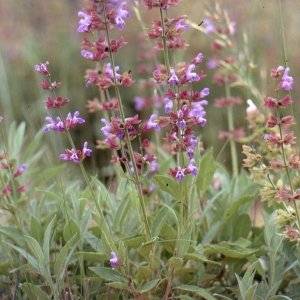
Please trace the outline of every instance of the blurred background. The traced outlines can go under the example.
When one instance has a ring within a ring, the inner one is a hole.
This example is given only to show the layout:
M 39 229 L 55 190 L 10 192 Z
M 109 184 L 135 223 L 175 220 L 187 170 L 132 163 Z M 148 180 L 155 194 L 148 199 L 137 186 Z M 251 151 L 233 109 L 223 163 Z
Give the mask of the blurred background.
M 18 1 L 0 0 L 0 112 L 7 126 L 14 120 L 19 123 L 25 120 L 29 136 L 33 138 L 36 131 L 45 126 L 46 112 L 44 102 L 50 94 L 38 87 L 43 77 L 33 70 L 36 63 L 49 61 L 52 81 L 63 82 L 57 94 L 70 99 L 70 103 L 64 112 L 80 111 L 80 116 L 86 119 L 86 123 L 75 128 L 72 132 L 76 146 L 81 148 L 84 141 L 88 141 L 96 155 L 86 162 L 92 169 L 93 174 L 106 175 L 106 167 L 109 163 L 110 154 L 104 151 L 95 149 L 96 139 L 101 139 L 101 113 L 90 114 L 86 107 L 87 101 L 99 96 L 96 86 L 85 87 L 84 75 L 87 68 L 95 69 L 95 62 L 85 60 L 80 54 L 81 48 L 80 44 L 86 35 L 77 32 L 79 18 L 76 13 L 84 8 L 86 2 L 82 0 L 28 0 Z M 225 0 L 220 3 L 237 23 L 237 48 L 244 52 L 243 35 L 247 35 L 249 40 L 247 48 L 253 61 L 257 67 L 252 74 L 256 87 L 263 96 L 274 96 L 274 84 L 269 76 L 271 68 L 276 68 L 280 65 L 285 65 L 283 51 L 283 37 L 281 25 L 280 2 L 282 9 L 282 17 L 287 55 L 287 64 L 291 69 L 290 76 L 294 77 L 294 87 L 292 93 L 295 121 L 299 120 L 300 108 L 299 102 L 300 62 L 300 3 L 295 0 L 237 0 Z M 205 148 L 213 146 L 216 157 L 225 142 L 217 139 L 219 130 L 227 130 L 226 110 L 213 107 L 214 99 L 225 95 L 224 88 L 212 83 L 212 71 L 206 68 L 205 63 L 212 57 L 211 38 L 192 28 L 183 37 L 190 45 L 186 51 L 178 52 L 179 58 L 188 62 L 200 52 L 204 54 L 205 60 L 200 67 L 207 76 L 196 88 L 200 90 L 205 87 L 210 87 L 210 95 L 206 98 L 209 102 L 207 109 L 207 125 L 199 131 L 204 143 Z M 128 44 L 120 50 L 115 57 L 117 65 L 121 65 L 121 73 L 130 70 L 134 79 L 138 80 L 137 65 L 137 57 L 141 51 L 139 36 L 142 30 L 129 0 L 127 7 L 132 17 L 126 20 L 126 25 L 123 31 L 114 30 L 114 37 L 124 37 Z M 198 24 L 205 19 L 204 10 L 214 6 L 215 1 L 205 0 L 183 0 L 180 5 L 169 11 L 172 16 L 187 15 L 189 20 Z M 68 144 L 64 136 L 52 132 L 44 136 L 43 145 L 47 147 L 45 158 L 48 164 L 59 163 L 58 156 Z M 242 98 L 244 104 L 234 109 L 236 127 L 247 126 L 245 110 L 247 99 L 252 97 L 250 89 L 236 88 L 232 94 Z M 122 90 L 123 101 L 125 102 L 127 117 L 134 115 L 133 97 L 142 94 L 137 81 L 133 86 Z M 150 27 L 152 19 L 159 19 L 156 10 L 148 11 L 145 6 L 140 6 L 141 17 L 146 27 Z M 221 160 L 230 166 L 229 149 L 222 153 Z M 294 129 L 296 136 L 300 136 L 297 123 Z M 259 106 L 263 99 L 252 99 Z M 149 111 L 138 113 L 149 117 Z

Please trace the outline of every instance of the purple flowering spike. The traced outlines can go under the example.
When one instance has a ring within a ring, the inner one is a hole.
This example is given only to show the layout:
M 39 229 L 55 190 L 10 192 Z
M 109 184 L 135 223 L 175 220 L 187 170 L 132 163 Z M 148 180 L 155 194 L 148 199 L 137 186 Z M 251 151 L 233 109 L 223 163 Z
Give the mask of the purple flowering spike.
M 90 154 L 92 151 L 92 150 L 87 148 L 88 145 L 87 140 L 84 144 L 84 146 L 82 152 L 84 156 L 90 156 Z
M 128 4 L 124 1 L 120 4 L 119 8 L 116 11 L 116 16 L 113 21 L 113 23 L 115 23 L 117 25 L 118 29 L 123 30 L 125 23 L 125 21 L 121 18 L 130 18 L 130 16 L 131 16 L 129 12 L 125 10 L 122 8 Z
M 186 79 L 188 82 L 199 81 L 200 79 L 199 75 L 197 73 L 193 72 L 190 72 L 195 69 L 195 65 L 193 64 L 191 64 L 188 68 L 187 72 L 186 70 L 186 76 L 185 74 Z
M 288 76 L 288 72 L 290 71 L 290 68 L 287 67 L 284 72 L 283 76 L 279 84 L 279 89 L 291 90 L 292 88 L 293 82 L 293 78 L 290 76 Z
M 0 122 L 2 122 L 3 118 L 4 117 L 0 116 Z
M 91 16 L 81 11 L 79 13 L 78 11 L 78 16 L 84 18 L 79 21 L 79 26 L 77 30 L 77 32 L 86 32 L 91 33 L 91 29 L 92 25 Z
M 178 77 L 177 77 L 175 72 L 173 68 L 170 69 L 171 76 L 169 80 L 167 81 L 170 83 L 174 85 L 178 85 L 179 81 Z
M 177 168 L 176 180 L 177 178 L 178 181 L 182 181 L 184 178 L 184 174 L 180 166 Z
M 158 116 L 156 114 L 152 114 L 149 119 L 145 125 L 142 130 L 142 132 L 146 132 L 150 130 L 152 128 L 154 128 L 155 131 L 160 131 L 160 128 L 158 124 L 152 121 Z

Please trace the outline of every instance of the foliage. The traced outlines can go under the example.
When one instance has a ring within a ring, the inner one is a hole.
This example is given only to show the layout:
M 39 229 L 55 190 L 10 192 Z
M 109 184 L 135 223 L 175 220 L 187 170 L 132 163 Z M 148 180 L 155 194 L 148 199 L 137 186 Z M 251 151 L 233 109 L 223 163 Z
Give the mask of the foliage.
M 188 20 L 186 15 L 172 16 L 172 9 L 179 1 L 144 0 L 132 4 L 132 8 L 147 38 L 142 41 L 143 52 L 140 58 L 140 88 L 142 95 L 135 95 L 136 110 L 144 110 L 148 118 L 141 119 L 142 112 L 129 117 L 125 109 L 124 90 L 135 83 L 131 71 L 120 73 L 113 56 L 128 42 L 115 37 L 115 29 L 125 30 L 131 16 L 126 7 L 126 1 L 94 1 L 80 16 L 78 32 L 87 34 L 91 41 L 84 38 L 82 56 L 90 61 L 95 69 L 88 69 L 85 76 L 87 87 L 94 84 L 99 91 L 99 99 L 89 100 L 87 106 L 91 113 L 101 114 L 103 141 L 96 140 L 97 147 L 90 148 L 87 140 L 82 147 L 74 139 L 75 127 L 88 126 L 78 111 L 66 114 L 65 107 L 71 101 L 55 94 L 61 83 L 51 80 L 49 62 L 37 64 L 34 69 L 44 77 L 40 87 L 49 92 L 45 105 L 49 112 L 43 129 L 33 134 L 24 123 L 9 122 L 0 116 L 1 135 L 0 166 L 1 214 L 0 237 L 0 280 L 1 299 L 182 299 L 255 299 L 297 299 L 299 294 L 300 248 L 298 173 L 300 162 L 289 127 L 293 122 L 290 116 L 282 117 L 281 109 L 292 105 L 291 94 L 293 78 L 288 75 L 289 68 L 281 67 L 272 70 L 271 75 L 276 81 L 276 98 L 263 98 L 249 75 L 255 67 L 247 50 L 240 51 L 236 43 L 236 24 L 219 4 L 206 11 L 207 17 L 200 25 Z M 189 63 L 176 60 L 176 51 L 188 47 L 180 35 L 192 28 L 209 36 L 215 54 L 207 64 L 215 70 L 214 81 L 225 96 L 215 100 L 215 107 L 226 110 L 227 128 L 218 135 L 225 142 L 222 150 L 229 150 L 232 163 L 231 169 L 221 163 L 211 147 L 202 144 L 202 136 L 207 135 L 210 119 L 206 119 L 204 107 L 210 103 L 202 98 L 209 96 L 209 88 L 199 89 L 205 77 L 204 71 L 194 71 L 204 58 L 200 52 Z M 241 98 L 232 96 L 237 86 L 247 87 L 256 102 L 276 111 L 276 115 L 268 116 L 250 100 L 245 116 L 249 122 L 248 134 L 235 126 L 234 108 L 241 103 Z M 94 152 L 110 149 L 112 171 L 106 182 L 100 180 L 98 175 L 88 173 L 84 162 L 93 158 Z M 262 212 L 263 224 L 256 224 L 249 215 L 259 200 L 268 200 Z M 57 135 L 63 135 L 62 143 L 70 142 L 63 154 L 42 141 L 47 134 L 58 146 Z M 141 21 L 140 14 L 154 10 L 160 20 L 146 25 Z M 244 165 L 248 170 L 240 169 L 238 155 L 239 145 L 248 143 L 252 147 L 243 145 Z M 289 91 L 287 96 L 277 96 L 282 91 Z M 156 42 L 155 48 L 151 43 L 154 38 Z

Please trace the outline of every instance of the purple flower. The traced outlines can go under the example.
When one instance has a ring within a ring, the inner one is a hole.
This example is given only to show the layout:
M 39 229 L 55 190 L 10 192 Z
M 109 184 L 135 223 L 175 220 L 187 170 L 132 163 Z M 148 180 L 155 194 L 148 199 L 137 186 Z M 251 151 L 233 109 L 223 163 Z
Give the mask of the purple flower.
M 0 116 L 0 122 L 2 122 L 3 118 L 4 117 Z
M 26 164 L 22 164 L 16 171 L 13 176 L 16 177 L 20 176 L 25 170 L 27 167 L 27 165 Z
M 145 106 L 146 102 L 144 98 L 143 97 L 136 96 L 133 100 L 135 104 L 134 106 L 135 110 L 139 111 L 143 109 Z
M 204 88 L 204 89 L 200 91 L 200 98 L 203 98 L 207 96 L 208 94 L 209 96 L 209 88 Z
M 86 50 L 82 50 L 81 53 L 81 55 L 85 58 L 90 60 L 94 60 L 94 54 L 91 52 Z
M 290 72 L 290 68 L 287 67 L 284 72 L 283 76 L 279 84 L 279 89 L 291 90 L 292 88 L 293 82 L 293 78 L 289 76 L 288 75 L 289 70 Z
M 111 68 L 111 63 L 107 63 L 105 70 L 105 75 L 107 75 L 110 79 L 114 80 L 114 73 L 112 69 Z M 120 67 L 118 66 L 115 67 L 116 80 L 118 81 L 121 76 L 121 75 L 117 73 L 119 71 Z
M 77 30 L 77 32 L 86 32 L 91 33 L 92 22 L 91 18 L 92 17 L 87 14 L 81 11 L 77 13 L 79 17 L 83 17 L 85 19 L 81 19 L 79 22 L 79 26 Z
M 195 160 L 193 157 L 190 161 L 190 162 L 185 171 L 187 174 L 191 174 L 190 173 L 194 176 L 197 176 L 198 172 L 198 168 L 194 166 L 195 162 Z
M 195 154 L 193 149 L 191 148 L 189 148 L 188 152 L 187 150 L 187 155 L 188 155 L 190 159 L 194 158 L 194 156 Z
M 106 137 L 107 137 L 111 136 L 109 134 L 111 130 L 111 124 L 107 122 L 107 120 L 103 118 L 102 117 L 101 122 L 105 124 L 107 126 L 102 127 L 101 130 Z
M 202 61 L 204 57 L 202 53 L 200 53 L 191 61 L 196 65 L 198 65 L 201 61 L 202 63 Z
M 205 27 L 205 34 L 207 35 L 211 33 L 214 33 L 216 31 L 216 27 L 215 26 L 209 19 L 205 19 L 203 22 L 203 23 Z
M 168 99 L 170 98 L 166 98 L 164 99 L 165 105 L 165 113 L 167 113 L 167 114 L 171 112 L 173 108 L 173 104 L 172 100 Z
M 142 130 L 143 133 L 148 131 L 152 128 L 154 128 L 155 131 L 160 131 L 160 127 L 159 127 L 158 123 L 152 121 L 158 116 L 156 114 L 152 114 L 149 119 L 145 125 Z
M 189 30 L 190 28 L 190 26 L 188 25 L 183 25 L 181 24 L 185 22 L 185 21 L 184 19 L 180 19 L 176 24 L 175 27 L 177 32 L 181 29 Z
M 208 61 L 206 64 L 207 68 L 212 69 L 214 69 L 219 66 L 213 61 Z
M 130 16 L 131 16 L 129 12 L 125 10 L 123 10 L 123 7 L 127 5 L 127 4 L 124 0 L 120 5 L 118 9 L 116 11 L 116 16 L 113 20 L 113 23 L 117 25 L 117 27 L 121 30 L 123 30 L 125 23 L 125 21 L 121 18 L 130 18 Z
M 92 150 L 87 148 L 88 145 L 87 140 L 84 144 L 84 146 L 82 152 L 84 156 L 90 156 L 90 154 L 92 151 Z
M 41 63 L 40 63 L 36 65 L 35 66 L 35 71 L 36 71 L 43 75 L 50 76 L 50 74 L 47 68 L 48 63 L 49 64 L 48 60 L 45 64 Z
M 47 125 L 46 125 L 44 129 L 44 132 L 49 132 L 51 129 L 59 132 L 60 131 L 65 131 L 65 127 L 64 124 L 60 118 L 61 117 L 57 117 L 57 122 L 56 122 L 49 116 L 48 116 L 44 119 L 49 122 L 51 123 Z
M 86 121 L 82 118 L 77 118 L 79 115 L 80 114 L 79 111 L 75 111 L 74 115 L 73 116 L 72 118 L 71 113 L 68 113 L 66 120 L 66 126 L 65 126 L 67 130 L 72 128 L 76 126 L 77 124 L 81 124 L 85 122 Z
M 187 82 L 199 81 L 200 79 L 199 75 L 197 73 L 193 72 L 190 72 L 195 69 L 195 65 L 193 64 L 191 64 L 188 68 L 186 72 L 186 75 L 185 75 Z
M 178 85 L 179 81 L 178 77 L 177 77 L 175 72 L 173 68 L 170 69 L 171 76 L 169 80 L 167 81 L 170 83 L 174 85 Z
M 184 174 L 180 166 L 177 168 L 177 171 L 176 176 L 175 176 L 178 181 L 182 181 L 184 178 Z
M 113 268 L 117 265 L 122 266 L 123 264 L 119 259 L 115 252 L 112 251 L 111 253 L 112 259 L 110 259 L 110 263 L 112 268 L 115 269 Z

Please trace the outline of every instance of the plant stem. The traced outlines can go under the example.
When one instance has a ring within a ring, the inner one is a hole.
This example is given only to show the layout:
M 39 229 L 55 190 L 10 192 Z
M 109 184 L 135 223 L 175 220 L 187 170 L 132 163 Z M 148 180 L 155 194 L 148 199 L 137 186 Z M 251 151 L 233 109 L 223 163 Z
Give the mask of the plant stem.
M 232 136 L 230 139 L 230 143 L 231 159 L 233 176 L 236 177 L 238 176 L 238 159 L 237 154 L 236 143 L 233 138 Z M 227 115 L 228 127 L 230 134 L 232 134 L 234 130 L 233 111 L 233 106 L 231 105 L 230 104 L 227 108 Z M 225 84 L 226 98 L 229 99 L 231 98 L 230 88 L 228 84 L 228 83 Z

